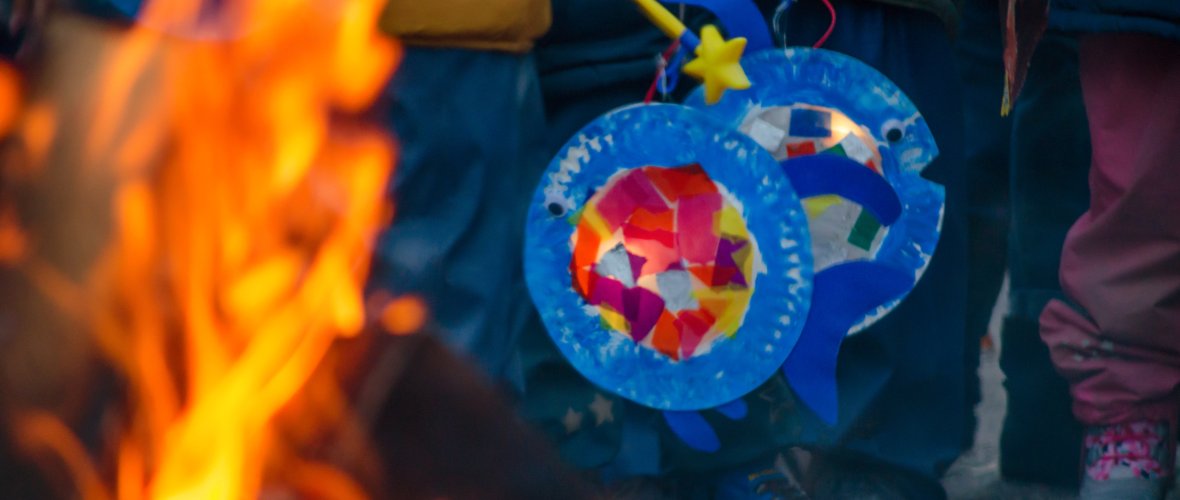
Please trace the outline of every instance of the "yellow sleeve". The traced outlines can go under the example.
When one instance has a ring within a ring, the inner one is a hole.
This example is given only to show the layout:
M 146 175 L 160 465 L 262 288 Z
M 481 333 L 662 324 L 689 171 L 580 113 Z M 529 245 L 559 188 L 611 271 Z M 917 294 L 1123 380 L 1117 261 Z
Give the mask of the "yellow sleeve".
M 550 0 L 389 0 L 380 22 L 382 30 L 410 45 L 463 48 L 520 52 L 528 51 L 536 40 L 550 28 L 552 14 Z

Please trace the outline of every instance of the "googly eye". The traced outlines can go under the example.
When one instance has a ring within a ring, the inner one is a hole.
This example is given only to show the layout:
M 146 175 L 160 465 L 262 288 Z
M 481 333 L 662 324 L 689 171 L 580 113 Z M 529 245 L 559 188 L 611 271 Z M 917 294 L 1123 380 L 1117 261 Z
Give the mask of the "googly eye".
M 889 143 L 896 143 L 901 141 L 905 137 L 904 124 L 897 120 L 888 120 L 882 127 L 882 135 Z

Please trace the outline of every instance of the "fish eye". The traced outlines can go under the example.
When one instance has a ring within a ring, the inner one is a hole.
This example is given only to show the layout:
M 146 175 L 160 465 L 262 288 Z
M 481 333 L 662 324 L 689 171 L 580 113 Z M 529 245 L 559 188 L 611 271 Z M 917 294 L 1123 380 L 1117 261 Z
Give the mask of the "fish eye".
M 556 217 L 560 217 L 566 215 L 566 208 L 561 204 L 556 202 L 552 202 L 547 205 L 547 209 L 552 216 Z
M 904 138 L 904 127 L 902 123 L 896 120 L 890 120 L 882 126 L 883 135 L 888 142 L 892 143 L 896 143 L 900 141 Z

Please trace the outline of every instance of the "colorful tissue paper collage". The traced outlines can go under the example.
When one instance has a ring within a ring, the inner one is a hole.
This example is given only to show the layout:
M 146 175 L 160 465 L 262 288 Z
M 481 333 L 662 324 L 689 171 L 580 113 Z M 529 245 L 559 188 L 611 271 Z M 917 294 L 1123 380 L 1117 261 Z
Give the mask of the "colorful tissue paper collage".
M 725 128 L 702 112 L 680 105 L 656 104 L 627 107 L 604 115 L 577 134 L 554 160 L 535 196 L 529 216 L 526 251 L 526 276 L 532 296 L 557 347 L 584 376 L 602 387 L 641 404 L 660 409 L 703 409 L 738 399 L 762 383 L 780 367 L 798 339 L 809 308 L 812 265 L 806 215 L 785 174 L 773 157 L 746 135 Z
M 754 269 L 760 257 L 740 212 L 699 165 L 672 168 L 646 167 L 623 171 L 587 202 L 574 235 L 574 254 L 571 267 L 575 287 L 587 302 L 598 307 L 605 325 L 677 361 L 706 350 L 718 336 L 735 336 L 748 307 L 753 290 Z

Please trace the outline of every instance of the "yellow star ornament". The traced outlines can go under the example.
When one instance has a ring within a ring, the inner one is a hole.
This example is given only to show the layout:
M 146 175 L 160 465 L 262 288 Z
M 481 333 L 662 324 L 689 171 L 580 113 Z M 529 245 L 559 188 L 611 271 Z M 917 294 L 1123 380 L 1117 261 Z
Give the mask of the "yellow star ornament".
M 723 39 L 717 28 L 709 24 L 701 30 L 700 43 L 695 52 L 697 57 L 683 68 L 683 72 L 702 81 L 705 87 L 705 102 L 711 105 L 718 102 L 727 89 L 742 90 L 747 89 L 752 85 L 739 62 L 747 43 L 746 38 L 736 38 L 727 41 Z

